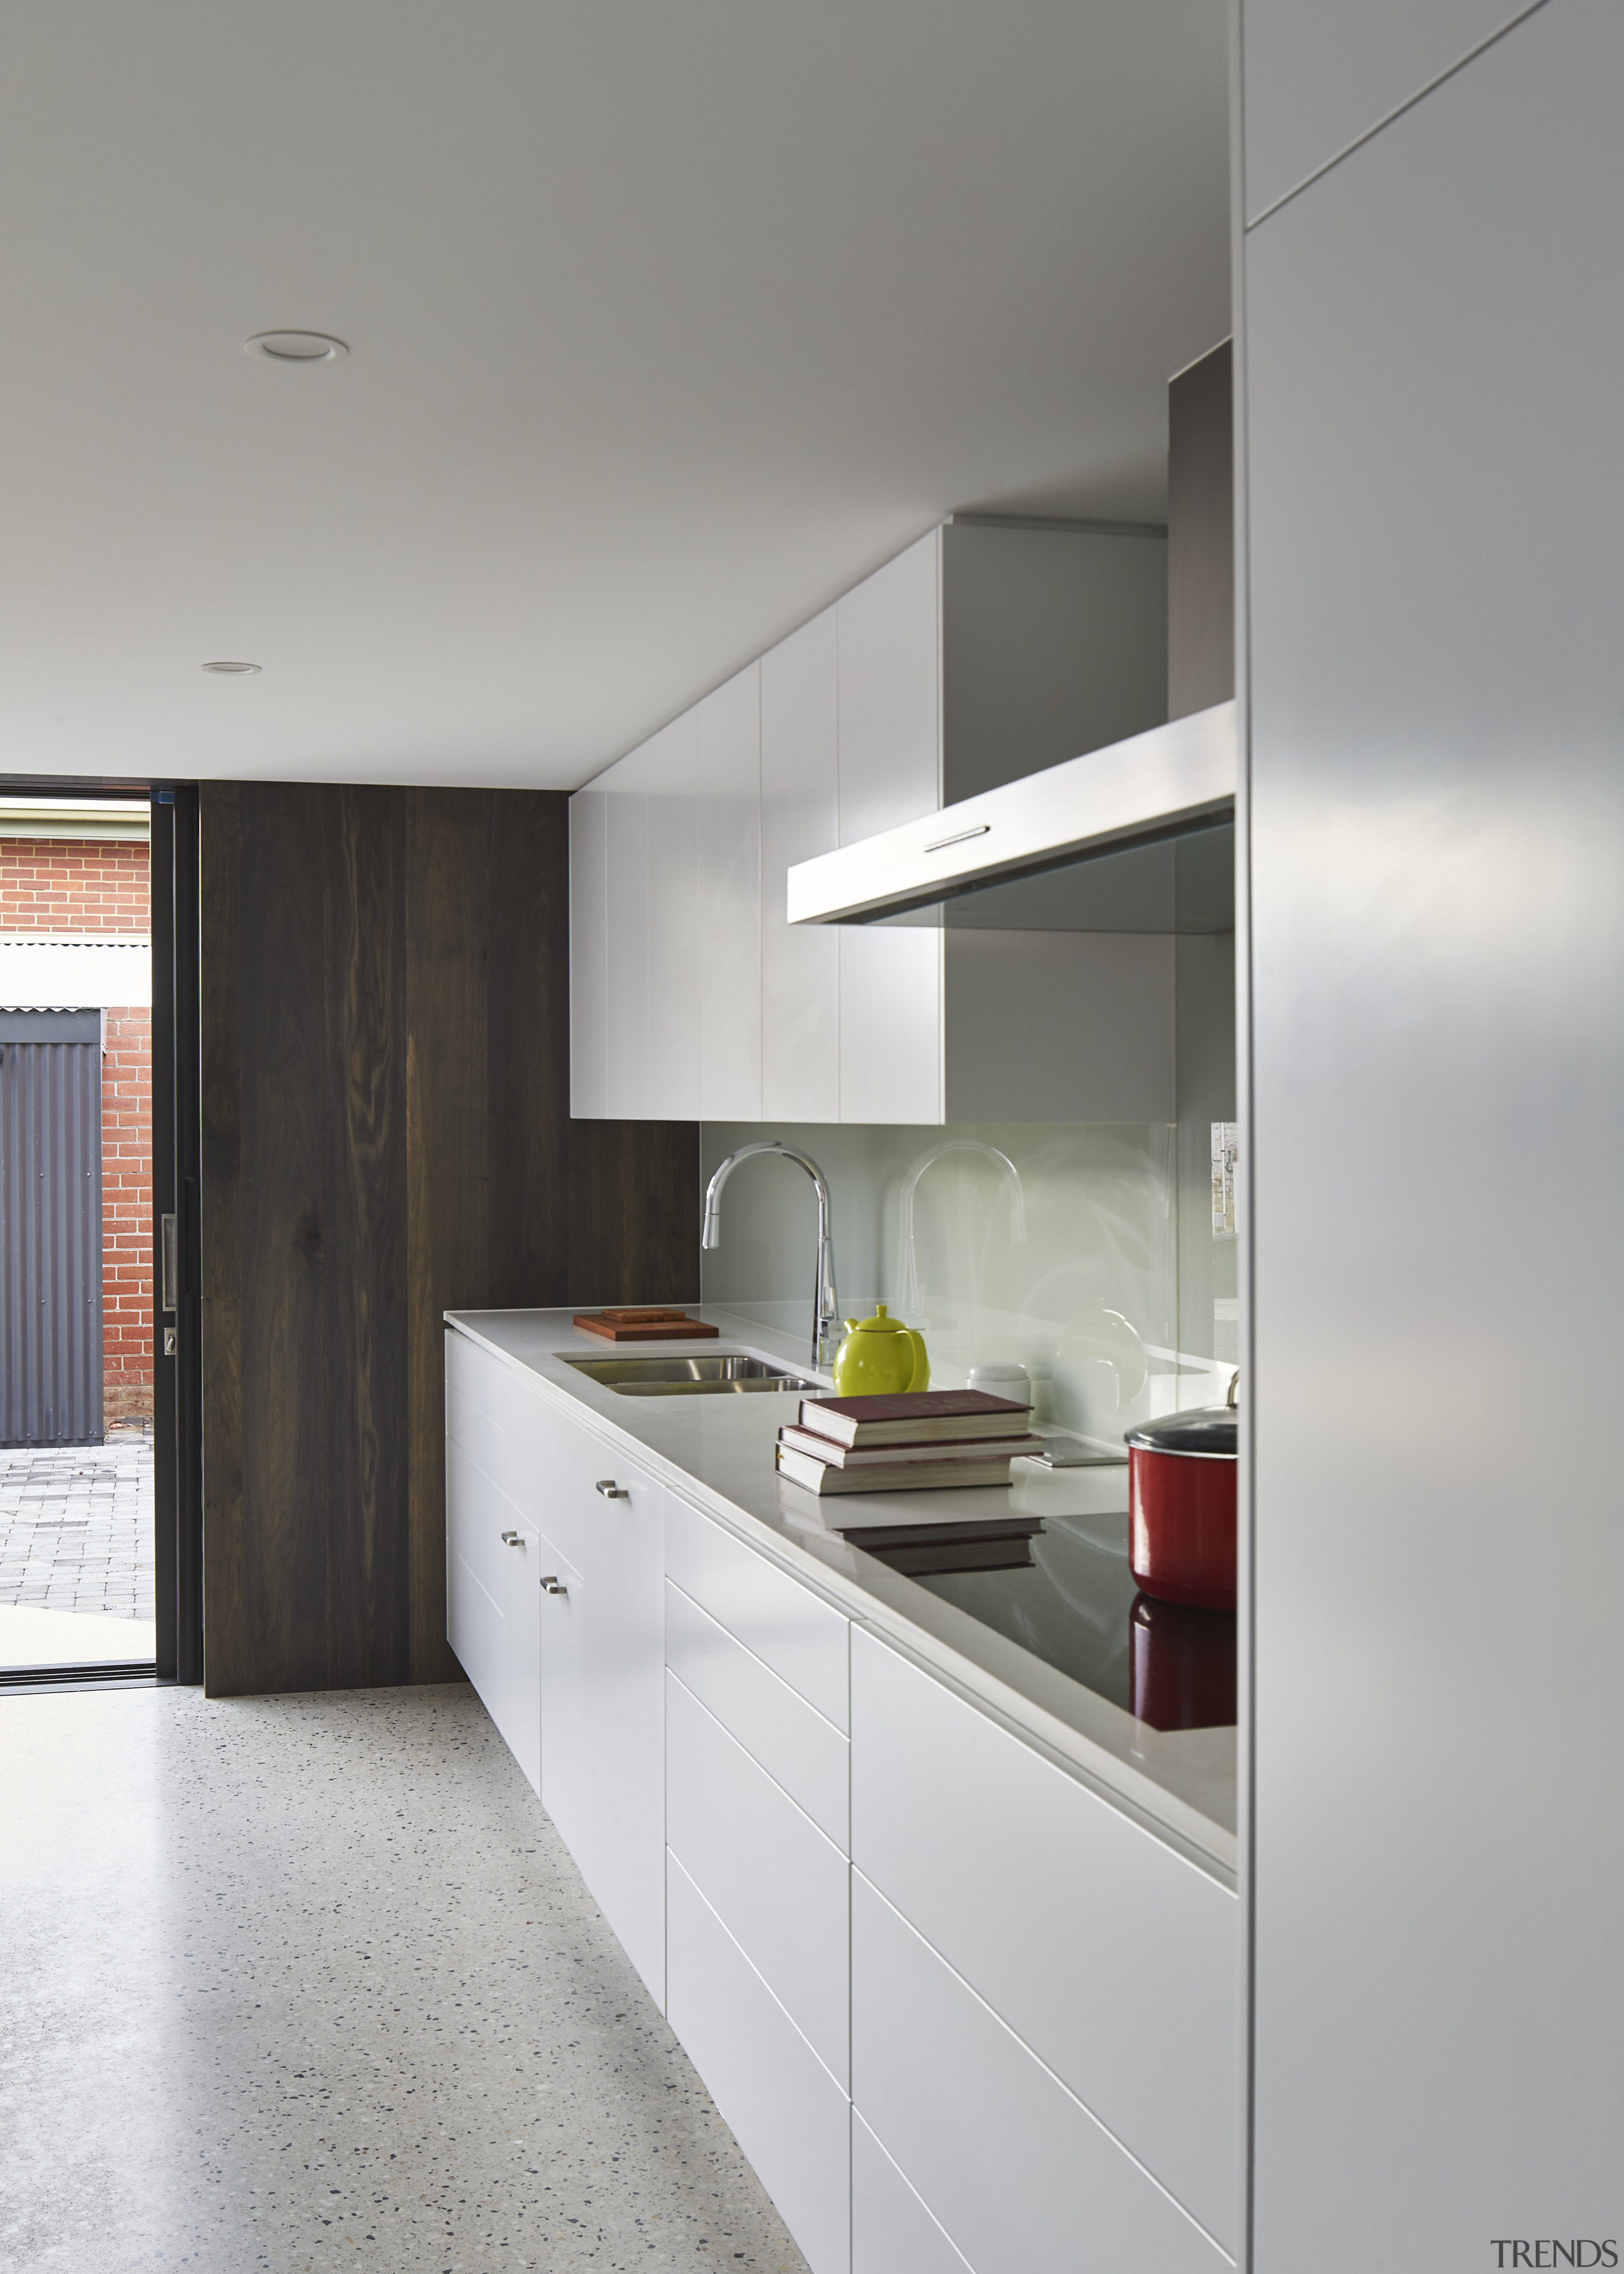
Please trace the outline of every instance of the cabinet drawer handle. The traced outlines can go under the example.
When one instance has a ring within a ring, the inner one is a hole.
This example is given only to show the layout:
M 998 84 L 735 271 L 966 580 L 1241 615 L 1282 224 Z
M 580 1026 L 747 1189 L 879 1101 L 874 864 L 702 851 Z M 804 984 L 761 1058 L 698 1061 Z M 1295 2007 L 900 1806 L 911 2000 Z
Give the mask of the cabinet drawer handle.
M 608 1499 L 629 1499 L 629 1490 L 619 1487 L 613 1479 L 597 1480 L 596 1489 L 599 1495 Z
M 514 1531 L 505 1531 L 500 1535 L 502 1543 L 510 1547 L 523 1547 L 523 1535 Z
M 554 1574 L 542 1577 L 539 1584 L 544 1591 L 553 1596 L 568 1596 L 568 1588 Z

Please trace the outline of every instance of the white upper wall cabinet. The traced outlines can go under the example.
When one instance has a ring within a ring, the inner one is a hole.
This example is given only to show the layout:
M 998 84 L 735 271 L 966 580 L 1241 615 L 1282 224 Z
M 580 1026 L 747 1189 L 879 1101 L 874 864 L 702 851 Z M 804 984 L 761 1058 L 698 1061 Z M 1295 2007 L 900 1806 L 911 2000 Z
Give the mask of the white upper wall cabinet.
M 1253 222 L 1527 11 L 1528 0 L 1368 0 L 1352 9 L 1342 0 L 1246 0 L 1242 47 L 1244 95 L 1244 193 L 1247 222 Z
M 839 843 L 847 844 L 937 809 L 942 802 L 940 707 L 940 573 L 942 531 L 935 530 L 836 603 L 839 652 L 838 719 Z
M 762 1114 L 762 1053 L 761 667 L 758 662 L 735 676 L 697 705 L 699 974 L 699 1115 L 703 1118 L 756 1120 Z
M 608 1111 L 607 892 L 605 794 L 596 787 L 576 794 L 569 802 L 570 908 L 570 1032 L 571 1111 L 575 1118 L 606 1118 Z
M 675 720 L 624 764 L 639 763 L 646 779 L 648 892 L 645 932 L 647 966 L 648 1091 L 644 1113 L 652 1118 L 697 1119 L 699 1112 L 700 943 L 698 860 L 698 719 L 692 711 Z
M 923 1124 L 1007 1109 L 1012 1083 L 1057 1109 L 1046 1118 L 1170 1118 L 1171 953 L 1154 939 L 1076 943 L 955 942 L 927 923 L 830 929 L 787 924 L 786 878 L 791 866 L 1162 722 L 1166 706 L 1166 545 L 1162 533 L 957 522 L 931 531 L 572 799 L 572 1111 L 579 1117 Z M 1020 1061 L 1008 1013 L 1058 986 L 1086 1001 L 1094 1028 L 1086 1075 Z M 1037 968 L 1045 956 L 1071 959 L 1064 973 Z
M 827 610 L 763 657 L 761 666 L 762 772 L 761 853 L 763 879 L 777 879 L 796 862 L 838 844 L 838 655 L 835 610 Z M 762 1115 L 771 1120 L 827 1122 L 839 1119 L 839 937 L 830 928 L 789 927 L 783 893 L 767 888 L 762 904 Z

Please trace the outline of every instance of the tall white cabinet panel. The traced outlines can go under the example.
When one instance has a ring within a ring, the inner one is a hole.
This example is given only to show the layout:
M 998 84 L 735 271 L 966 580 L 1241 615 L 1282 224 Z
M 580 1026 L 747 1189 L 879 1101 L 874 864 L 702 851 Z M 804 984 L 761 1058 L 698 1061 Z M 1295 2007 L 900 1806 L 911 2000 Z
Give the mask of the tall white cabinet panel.
M 789 866 L 838 846 L 838 658 L 836 609 L 831 607 L 763 657 L 761 663 L 763 945 L 762 955 L 763 1116 L 789 1121 L 834 1121 L 839 1118 L 839 962 L 838 933 L 827 927 L 791 927 L 787 922 L 783 880 Z
M 854 1868 L 852 1878 L 853 2105 L 976 2274 L 1075 2274 L 1079 2267 L 1109 2268 L 1112 2274 L 1220 2274 L 1231 2262 Z M 1004 1922 L 1011 1939 L 1022 1933 L 1019 1907 Z
M 690 711 L 651 739 L 640 754 L 647 811 L 647 1000 L 648 1111 L 655 1118 L 693 1120 L 699 1116 L 701 921 L 698 895 L 697 787 L 697 719 Z
M 1624 1278 L 1624 798 L 1619 628 L 1624 621 L 1624 460 L 1619 435 L 1624 14 L 1613 0 L 1559 0 L 1538 10 L 1249 234 L 1244 263 L 1249 539 L 1254 1368 L 1253 2259 L 1259 2274 L 1487 2263 L 1490 2239 L 1619 2235 L 1624 1975 L 1619 1962 L 1624 1548 L 1610 1430 L 1560 1423 L 1589 1404 L 1605 1414 L 1624 1353 L 1618 1291 Z M 1356 1380 L 1370 1424 L 1357 1460 L 1327 1463 L 1320 1414 Z
M 848 2274 L 850 2264 L 850 2105 L 846 2097 L 674 1856 L 668 1863 L 669 2021 L 815 2274 Z
M 1245 0 L 1243 50 L 1244 94 L 1244 197 L 1248 222 L 1255 220 L 1527 10 L 1530 0 L 1366 0 L 1351 9 L 1335 0 Z
M 696 706 L 698 891 L 701 922 L 699 968 L 699 1106 L 704 1118 L 758 1120 L 762 1112 L 762 975 L 760 665 L 755 663 Z
M 605 959 L 607 1009 L 607 1096 L 609 1118 L 648 1118 L 652 1111 L 649 1087 L 649 814 L 645 794 L 617 787 L 615 769 L 605 794 L 607 889 Z
M 1228 2248 L 1236 2245 L 1239 2159 L 1239 1916 L 1234 1894 L 861 1628 L 853 1634 L 853 1862 L 1153 2174 Z
M 570 913 L 570 1028 L 571 1114 L 577 1118 L 605 1118 L 608 1111 L 607 829 L 603 793 L 585 789 L 571 798 L 569 807 Z

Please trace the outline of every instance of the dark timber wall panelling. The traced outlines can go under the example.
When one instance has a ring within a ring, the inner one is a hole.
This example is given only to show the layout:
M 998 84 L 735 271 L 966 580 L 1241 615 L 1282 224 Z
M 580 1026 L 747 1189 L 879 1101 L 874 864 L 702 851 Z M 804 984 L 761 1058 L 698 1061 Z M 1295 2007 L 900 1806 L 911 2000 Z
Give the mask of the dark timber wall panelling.
M 204 1185 L 203 1196 L 206 1680 L 213 1695 L 440 1680 L 458 1673 L 444 1640 L 443 1309 L 697 1297 L 698 1131 L 689 1124 L 573 1122 L 568 1119 L 567 801 L 561 794 L 220 784 L 202 792 Z

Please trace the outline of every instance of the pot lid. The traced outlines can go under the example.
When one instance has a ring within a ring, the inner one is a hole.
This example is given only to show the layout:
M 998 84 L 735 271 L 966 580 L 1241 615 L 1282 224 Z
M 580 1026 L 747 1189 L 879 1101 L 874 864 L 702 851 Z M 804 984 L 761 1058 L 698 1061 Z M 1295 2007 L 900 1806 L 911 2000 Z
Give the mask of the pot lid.
M 1225 1405 L 1184 1410 L 1143 1423 L 1126 1433 L 1126 1444 L 1162 1452 L 1236 1457 L 1237 1450 L 1237 1375 L 1229 1386 L 1229 1402 Z

